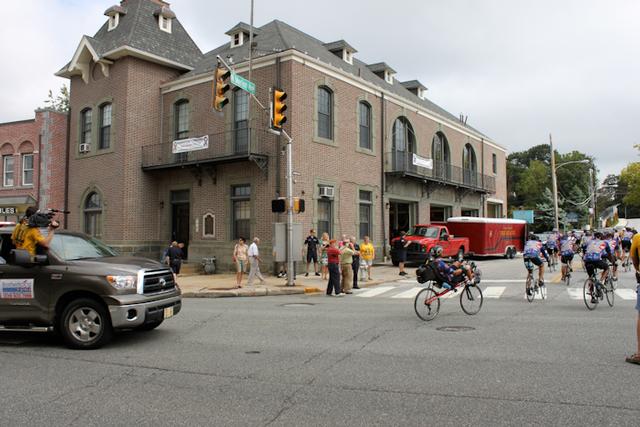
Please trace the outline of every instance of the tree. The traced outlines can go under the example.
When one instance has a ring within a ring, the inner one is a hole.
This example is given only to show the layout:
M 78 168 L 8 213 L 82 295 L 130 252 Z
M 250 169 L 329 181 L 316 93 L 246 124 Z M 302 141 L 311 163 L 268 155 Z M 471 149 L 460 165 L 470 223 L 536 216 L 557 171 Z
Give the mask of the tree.
M 535 220 L 534 226 L 535 232 L 540 232 L 552 230 L 555 226 L 555 215 L 553 201 L 553 196 L 551 191 L 549 188 L 545 188 L 541 195 L 541 201 L 536 205 Z M 569 227 L 569 225 L 566 212 L 559 205 L 558 212 L 559 224 L 561 229 Z
M 623 198 L 624 203 L 636 207 L 640 207 L 640 162 L 635 162 L 629 164 L 626 168 L 622 170 L 620 177 L 620 182 L 624 184 L 627 191 Z
M 49 90 L 47 99 L 44 102 L 45 108 L 49 108 L 61 112 L 69 112 L 69 91 L 67 86 L 63 84 L 58 94 L 54 97 L 51 90 Z
M 543 201 L 543 196 L 542 192 L 550 186 L 550 180 L 548 168 L 542 161 L 536 160 L 532 160 L 525 171 L 521 174 L 520 179 L 515 188 L 517 194 L 519 194 L 524 200 L 523 207 L 531 209 Z

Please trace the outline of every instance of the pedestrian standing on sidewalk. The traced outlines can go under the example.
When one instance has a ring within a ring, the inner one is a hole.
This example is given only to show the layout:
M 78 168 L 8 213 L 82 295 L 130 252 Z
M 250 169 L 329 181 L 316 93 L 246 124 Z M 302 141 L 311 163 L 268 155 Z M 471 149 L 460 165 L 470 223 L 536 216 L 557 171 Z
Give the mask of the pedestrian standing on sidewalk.
M 407 248 L 410 244 L 412 242 L 405 239 L 406 234 L 405 230 L 400 232 L 400 237 L 396 240 L 395 245 L 397 257 L 399 264 L 399 276 L 406 276 L 407 274 L 405 271 L 405 263 L 407 259 Z
M 315 229 L 310 229 L 309 236 L 305 239 L 304 244 L 306 248 L 306 270 L 305 277 L 308 277 L 309 273 L 309 265 L 313 260 L 315 276 L 321 276 L 318 272 L 318 253 L 319 241 L 315 234 Z
M 340 261 L 342 277 L 341 288 L 342 286 L 342 292 L 346 294 L 352 294 L 351 288 L 353 284 L 352 271 L 353 257 L 355 253 L 353 246 L 348 239 L 345 241 L 343 241 L 343 245 L 340 251 Z
M 246 271 L 248 260 L 248 247 L 245 238 L 240 237 L 237 244 L 235 245 L 233 253 L 233 261 L 236 267 L 236 287 L 241 288 L 242 281 L 243 275 Z
M 636 291 L 637 295 L 636 306 L 637 316 L 636 330 L 637 348 L 636 353 L 626 358 L 626 361 L 630 363 L 640 365 L 640 253 L 639 255 L 640 247 L 640 234 L 635 234 L 632 239 L 630 254 L 635 269 L 635 273 L 637 284 Z
M 373 263 L 375 256 L 375 250 L 373 245 L 370 241 L 369 236 L 365 236 L 363 242 L 360 247 L 360 256 L 364 262 L 367 276 L 367 280 L 371 280 L 371 271 Z
M 169 265 L 172 270 L 176 275 L 180 273 L 180 271 L 182 260 L 182 250 L 180 249 L 177 241 L 173 241 L 170 247 L 167 251 L 167 256 L 169 259 Z
M 257 237 L 254 237 L 253 242 L 249 247 L 248 252 L 249 264 L 250 270 L 248 279 L 247 286 L 252 286 L 256 276 L 259 279 L 261 284 L 265 284 L 265 280 L 260 271 L 260 265 L 261 260 L 259 256 L 259 251 L 258 246 L 261 240 Z
M 321 280 L 327 280 L 328 276 L 328 263 L 327 250 L 330 243 L 330 239 L 328 234 L 326 232 L 322 234 L 320 250 Z
M 336 240 L 330 240 L 329 245 L 326 250 L 328 262 L 328 268 L 329 278 L 326 292 L 327 296 L 331 296 L 333 291 L 337 297 L 341 295 L 339 261 L 340 263 L 340 250 L 336 246 Z
M 353 283 L 353 289 L 360 289 L 358 285 L 358 278 L 360 266 L 360 246 L 357 242 L 356 236 L 351 236 L 350 241 L 353 247 L 354 251 L 353 259 L 352 263 Z

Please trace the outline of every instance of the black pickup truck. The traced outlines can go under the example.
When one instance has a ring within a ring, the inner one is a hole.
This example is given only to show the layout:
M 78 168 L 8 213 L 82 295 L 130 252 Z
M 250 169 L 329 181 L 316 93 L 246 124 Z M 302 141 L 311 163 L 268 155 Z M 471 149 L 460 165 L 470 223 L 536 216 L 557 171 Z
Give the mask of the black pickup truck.
M 181 306 L 181 292 L 172 271 L 158 262 L 144 258 L 118 256 L 115 251 L 97 240 L 81 233 L 56 230 L 49 249 L 34 257 L 23 251 L 14 249 L 11 242 L 12 226 L 0 228 L 0 331 L 14 331 L 57 332 L 69 347 L 81 349 L 97 348 L 109 342 L 115 329 L 127 329 L 150 330 L 156 328 L 165 320 L 179 313 Z

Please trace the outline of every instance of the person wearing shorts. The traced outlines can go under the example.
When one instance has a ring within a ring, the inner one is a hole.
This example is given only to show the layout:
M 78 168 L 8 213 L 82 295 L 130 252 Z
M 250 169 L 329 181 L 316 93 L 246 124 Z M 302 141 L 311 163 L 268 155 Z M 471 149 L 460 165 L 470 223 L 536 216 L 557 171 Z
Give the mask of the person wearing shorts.
M 234 246 L 233 258 L 236 268 L 236 287 L 241 288 L 241 286 L 243 275 L 246 271 L 246 269 L 248 262 L 248 247 L 244 238 L 242 237 L 238 239 L 238 243 Z
M 367 280 L 371 280 L 371 270 L 375 256 L 375 250 L 373 245 L 370 241 L 369 236 L 365 236 L 364 241 L 360 247 L 361 259 L 365 266 L 367 273 Z
M 324 232 L 321 239 L 320 254 L 321 278 L 321 279 L 325 281 L 328 277 L 329 272 L 328 271 L 328 257 L 327 250 L 330 244 L 330 239 L 328 233 Z
M 538 236 L 531 234 L 525 244 L 523 255 L 523 260 L 528 270 L 528 261 L 539 267 L 538 275 L 539 286 L 544 286 L 544 267 L 542 259 L 543 256 L 549 264 L 549 257 L 541 241 Z M 527 295 L 530 295 L 532 291 L 530 288 L 526 288 Z
M 305 239 L 304 244 L 306 247 L 306 270 L 305 277 L 308 277 L 309 273 L 309 266 L 312 261 L 314 264 L 314 268 L 315 276 L 320 276 L 318 269 L 318 249 L 320 242 L 315 234 L 315 230 L 311 228 L 309 236 Z
M 640 259 L 639 255 L 640 245 L 640 235 L 637 234 L 632 237 L 632 243 L 630 251 L 630 255 L 635 269 L 636 280 L 637 284 L 636 289 L 637 298 L 635 307 L 637 314 L 636 332 L 637 348 L 634 354 L 626 358 L 626 361 L 633 364 L 640 365 Z

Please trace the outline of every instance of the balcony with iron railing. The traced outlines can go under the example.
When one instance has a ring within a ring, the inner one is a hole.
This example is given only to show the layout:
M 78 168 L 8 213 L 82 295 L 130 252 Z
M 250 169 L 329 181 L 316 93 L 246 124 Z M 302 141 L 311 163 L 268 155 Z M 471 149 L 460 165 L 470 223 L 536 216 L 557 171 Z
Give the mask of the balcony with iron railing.
M 277 147 L 277 136 L 270 133 L 263 129 L 249 128 L 243 128 L 208 135 L 208 147 L 201 149 L 180 153 L 173 153 L 173 141 L 166 143 L 142 146 L 142 169 L 147 170 L 167 169 L 195 165 L 230 163 L 244 161 L 255 161 L 261 168 L 266 165 L 266 160 L 268 159 L 269 147 Z M 196 135 L 197 138 L 205 135 Z
M 413 164 L 413 153 L 396 151 L 385 153 L 385 173 L 413 177 L 419 179 L 466 188 L 481 192 L 493 193 L 496 189 L 495 177 L 486 175 L 470 169 L 467 169 L 444 162 L 433 161 L 433 168 L 430 169 Z

